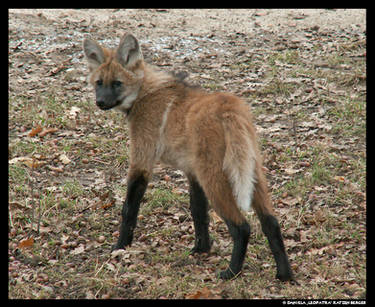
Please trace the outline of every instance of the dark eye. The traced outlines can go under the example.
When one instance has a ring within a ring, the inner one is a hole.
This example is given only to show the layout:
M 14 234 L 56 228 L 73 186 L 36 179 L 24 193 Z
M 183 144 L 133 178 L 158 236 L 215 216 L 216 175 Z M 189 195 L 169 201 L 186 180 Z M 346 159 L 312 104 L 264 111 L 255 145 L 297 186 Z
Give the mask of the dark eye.
M 103 80 L 101 79 L 99 79 L 95 82 L 97 86 L 101 86 L 103 84 Z
M 118 80 L 114 81 L 113 81 L 111 85 L 112 85 L 113 88 L 118 88 L 122 86 L 122 82 L 120 81 L 116 81 Z

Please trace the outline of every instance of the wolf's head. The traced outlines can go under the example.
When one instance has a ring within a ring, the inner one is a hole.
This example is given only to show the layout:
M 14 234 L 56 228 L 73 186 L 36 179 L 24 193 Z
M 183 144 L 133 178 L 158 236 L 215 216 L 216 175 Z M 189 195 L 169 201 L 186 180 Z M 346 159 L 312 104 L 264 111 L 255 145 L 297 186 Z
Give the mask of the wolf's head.
M 96 42 L 88 38 L 84 40 L 83 45 L 84 52 L 91 74 L 90 82 L 95 87 L 96 95 L 96 103 L 99 108 L 103 110 L 107 110 L 115 107 L 126 113 L 130 110 L 134 102 L 138 95 L 139 90 L 142 84 L 144 75 L 144 63 L 142 54 L 137 40 L 132 34 L 125 34 L 122 38 L 116 50 L 110 50 L 102 47 Z

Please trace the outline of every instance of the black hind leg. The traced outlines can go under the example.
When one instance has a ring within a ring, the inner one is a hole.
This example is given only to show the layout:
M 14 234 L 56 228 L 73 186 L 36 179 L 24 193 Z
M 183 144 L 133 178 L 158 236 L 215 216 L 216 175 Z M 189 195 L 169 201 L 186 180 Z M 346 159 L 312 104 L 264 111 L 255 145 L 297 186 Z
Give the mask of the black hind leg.
M 277 267 L 277 273 L 276 277 L 281 280 L 285 281 L 293 279 L 293 276 L 285 249 L 283 241 L 281 234 L 279 223 L 275 217 L 271 215 L 266 214 L 260 216 L 261 226 L 262 224 L 262 229 L 265 234 L 267 238 L 272 252 L 274 256 Z
M 194 224 L 195 234 L 195 244 L 190 253 L 198 253 L 209 252 L 211 246 L 209 238 L 208 225 L 209 227 L 208 203 L 207 199 L 203 190 L 197 181 L 189 177 L 190 189 L 190 208 L 192 215 Z
M 230 221 L 225 219 L 225 220 L 234 243 L 231 258 L 230 264 L 228 269 L 220 273 L 220 278 L 225 279 L 230 279 L 236 276 L 241 270 L 245 256 L 250 233 L 250 226 L 245 220 L 241 225 L 237 225 Z

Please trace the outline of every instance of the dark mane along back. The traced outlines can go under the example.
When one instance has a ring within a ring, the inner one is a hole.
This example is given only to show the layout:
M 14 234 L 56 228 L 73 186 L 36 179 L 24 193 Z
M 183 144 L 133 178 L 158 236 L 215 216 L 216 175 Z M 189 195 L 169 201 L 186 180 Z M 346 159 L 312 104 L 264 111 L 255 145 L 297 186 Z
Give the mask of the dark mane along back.
M 185 80 L 189 75 L 189 73 L 185 71 L 176 71 L 178 72 L 172 71 L 171 73 L 173 77 L 174 77 L 177 82 L 181 83 L 185 86 L 191 88 L 200 88 L 200 86 L 195 84 L 191 84 L 189 83 Z

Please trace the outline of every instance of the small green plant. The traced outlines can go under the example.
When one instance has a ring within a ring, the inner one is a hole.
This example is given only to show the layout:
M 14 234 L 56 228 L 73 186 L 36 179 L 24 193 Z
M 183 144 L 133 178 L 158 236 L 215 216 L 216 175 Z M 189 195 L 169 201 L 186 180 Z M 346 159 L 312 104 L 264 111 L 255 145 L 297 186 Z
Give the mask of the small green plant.
M 179 202 L 181 202 L 186 201 L 186 197 L 176 194 L 169 190 L 165 189 L 156 188 L 151 191 L 153 192 L 148 193 L 147 200 L 148 198 L 147 205 L 150 208 L 156 208 L 161 207 L 165 209 L 175 205 Z

